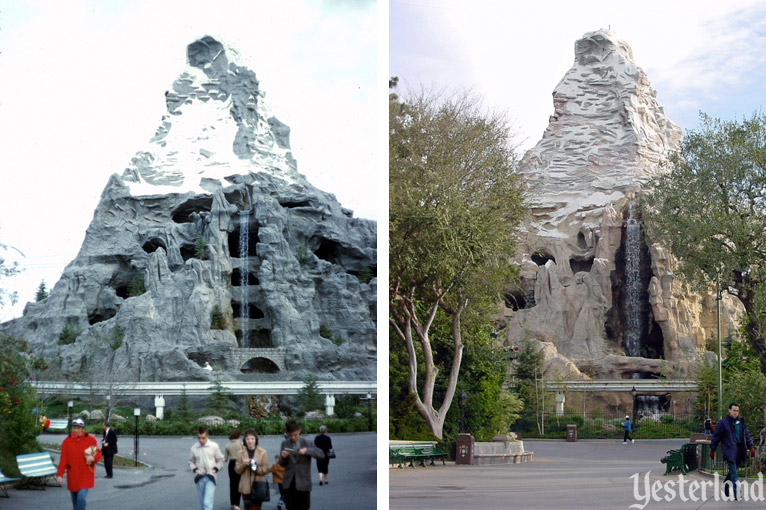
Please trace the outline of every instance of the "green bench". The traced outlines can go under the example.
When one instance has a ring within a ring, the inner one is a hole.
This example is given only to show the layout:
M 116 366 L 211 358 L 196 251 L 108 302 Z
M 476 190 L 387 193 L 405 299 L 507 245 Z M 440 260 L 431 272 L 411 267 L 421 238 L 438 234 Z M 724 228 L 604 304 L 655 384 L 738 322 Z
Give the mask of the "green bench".
M 686 443 L 679 449 L 668 450 L 666 456 L 661 459 L 661 463 L 666 464 L 666 470 L 664 475 L 668 475 L 675 471 L 679 470 L 685 475 L 690 471 L 698 469 L 697 454 L 696 444 Z
M 446 464 L 445 459 L 449 453 L 440 449 L 432 442 L 409 442 L 390 445 L 389 450 L 389 464 L 398 464 L 398 468 L 403 468 L 405 463 L 409 463 L 409 467 L 415 467 L 415 462 L 419 462 L 425 468 L 427 461 L 431 466 L 435 465 L 435 460 L 442 460 L 444 466 Z

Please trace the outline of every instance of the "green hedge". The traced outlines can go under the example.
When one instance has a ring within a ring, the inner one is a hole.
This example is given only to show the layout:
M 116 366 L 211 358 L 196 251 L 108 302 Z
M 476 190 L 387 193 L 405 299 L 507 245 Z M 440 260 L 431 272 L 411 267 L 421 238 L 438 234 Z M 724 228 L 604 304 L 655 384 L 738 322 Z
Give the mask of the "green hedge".
M 320 425 L 326 425 L 330 431 L 335 433 L 368 431 L 368 420 L 366 416 L 346 419 L 296 420 L 301 424 L 302 434 L 318 434 Z M 177 435 L 195 435 L 200 424 L 195 421 L 185 422 L 165 420 L 149 422 L 140 419 L 139 424 L 139 434 L 150 436 Z M 285 430 L 285 420 L 267 419 L 256 420 L 252 418 L 245 418 L 240 420 L 238 428 L 242 431 L 252 428 L 260 435 L 282 435 Z M 121 435 L 135 435 L 135 420 L 128 419 L 123 423 L 113 423 L 114 430 Z M 215 436 L 228 435 L 234 427 L 225 424 L 209 427 L 210 434 Z M 87 431 L 94 434 L 100 434 L 102 429 L 99 423 L 86 426 Z M 377 425 L 374 414 L 372 424 L 374 431 Z

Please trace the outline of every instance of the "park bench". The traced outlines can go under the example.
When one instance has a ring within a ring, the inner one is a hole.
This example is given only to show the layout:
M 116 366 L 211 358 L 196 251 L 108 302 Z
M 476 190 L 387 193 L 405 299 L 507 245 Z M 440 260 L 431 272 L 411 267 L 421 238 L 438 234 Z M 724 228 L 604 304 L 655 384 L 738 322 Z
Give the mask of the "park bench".
M 401 469 L 405 463 L 409 463 L 410 467 L 415 467 L 414 463 L 419 462 L 424 468 L 427 461 L 431 465 L 435 465 L 435 460 L 441 460 L 446 465 L 445 458 L 449 453 L 438 448 L 434 442 L 400 442 L 389 446 L 389 464 L 398 464 Z
M 696 444 L 686 443 L 679 449 L 668 450 L 666 456 L 661 459 L 662 463 L 666 464 L 666 470 L 664 474 L 667 475 L 674 471 L 679 470 L 685 475 L 690 471 L 698 469 Z
M 69 420 L 65 418 L 60 419 L 49 419 L 49 426 L 46 428 L 49 430 L 53 429 L 54 430 L 66 430 L 69 424 Z
M 41 487 L 44 491 L 47 481 L 55 475 L 57 470 L 53 464 L 50 455 L 47 451 L 15 456 L 22 479 L 21 483 L 23 487 Z
M 5 484 L 21 480 L 20 478 L 14 478 L 5 476 L 0 470 L 0 490 L 2 490 L 4 497 L 8 498 L 9 496 L 6 489 Z

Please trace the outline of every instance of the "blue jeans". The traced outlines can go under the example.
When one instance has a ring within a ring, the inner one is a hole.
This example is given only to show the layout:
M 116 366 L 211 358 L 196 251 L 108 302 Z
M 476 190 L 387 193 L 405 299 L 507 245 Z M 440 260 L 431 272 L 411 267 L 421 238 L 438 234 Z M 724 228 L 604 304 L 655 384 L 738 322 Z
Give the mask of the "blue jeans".
M 727 475 L 724 480 L 724 483 L 728 479 L 732 484 L 732 490 L 733 490 L 732 494 L 736 497 L 737 492 L 738 470 L 736 462 L 731 462 L 727 461 L 727 466 L 728 464 L 729 471 Z
M 199 500 L 200 500 L 202 510 L 213 510 L 215 488 L 215 484 L 209 477 L 205 476 L 196 483 Z
M 73 510 L 86 510 L 86 500 L 88 493 L 88 489 L 82 489 L 78 491 L 70 491 L 73 506 Z

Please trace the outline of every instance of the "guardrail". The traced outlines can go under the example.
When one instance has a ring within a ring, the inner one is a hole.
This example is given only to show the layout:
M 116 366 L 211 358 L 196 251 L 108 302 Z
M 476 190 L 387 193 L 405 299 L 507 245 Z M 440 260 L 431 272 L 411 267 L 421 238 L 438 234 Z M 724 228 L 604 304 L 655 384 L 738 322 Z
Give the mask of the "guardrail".
M 122 382 L 83 384 L 66 382 L 50 382 L 32 381 L 31 385 L 36 389 L 38 393 L 52 395 L 80 395 L 103 394 L 107 393 L 121 395 L 163 395 L 167 396 L 180 395 L 184 392 L 188 395 L 208 395 L 214 392 L 213 382 L 207 381 L 173 382 Z M 243 381 L 220 381 L 220 385 L 228 392 L 235 395 L 296 395 L 306 384 L 302 381 L 248 382 Z M 320 393 L 329 395 L 356 394 L 365 394 L 369 393 L 373 395 L 377 394 L 377 381 L 316 381 Z
M 544 381 L 545 390 L 559 392 L 597 392 L 601 391 L 618 392 L 630 392 L 634 390 L 639 393 L 654 392 L 691 392 L 698 391 L 698 386 L 695 381 L 683 380 L 653 379 L 622 379 L 618 380 L 584 380 Z

